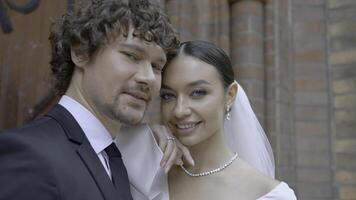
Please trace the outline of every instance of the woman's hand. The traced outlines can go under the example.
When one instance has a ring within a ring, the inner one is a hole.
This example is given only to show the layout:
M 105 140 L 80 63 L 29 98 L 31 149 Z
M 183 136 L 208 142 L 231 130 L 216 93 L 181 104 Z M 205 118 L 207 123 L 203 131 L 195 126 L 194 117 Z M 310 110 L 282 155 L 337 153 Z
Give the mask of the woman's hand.
M 189 164 L 193 166 L 194 165 L 194 161 L 187 147 L 180 143 L 180 141 L 175 138 L 171 132 L 170 129 L 165 126 L 161 125 L 151 124 L 150 127 L 158 144 L 162 151 L 163 151 L 164 155 L 160 163 L 161 167 L 165 169 L 165 173 L 169 173 L 168 172 L 173 165 L 174 164 L 178 165 L 182 165 L 183 164 L 183 160 Z

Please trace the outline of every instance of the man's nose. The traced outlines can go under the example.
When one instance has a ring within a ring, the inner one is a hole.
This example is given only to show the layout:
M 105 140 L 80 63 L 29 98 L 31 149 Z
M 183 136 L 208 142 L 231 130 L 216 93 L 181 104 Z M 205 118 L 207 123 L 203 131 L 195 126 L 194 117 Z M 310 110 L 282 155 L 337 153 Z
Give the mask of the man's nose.
M 151 63 L 143 63 L 139 68 L 139 69 L 136 75 L 136 80 L 140 83 L 150 85 L 156 80 L 156 77 L 154 73 L 154 70 Z

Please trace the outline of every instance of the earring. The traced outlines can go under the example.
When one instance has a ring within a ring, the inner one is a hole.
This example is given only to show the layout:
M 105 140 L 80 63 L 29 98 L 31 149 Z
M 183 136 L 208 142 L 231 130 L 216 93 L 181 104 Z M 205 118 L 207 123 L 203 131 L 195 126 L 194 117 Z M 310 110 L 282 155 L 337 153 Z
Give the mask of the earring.
M 230 107 L 231 106 L 227 105 L 226 114 L 226 120 L 230 120 L 231 118 L 230 111 Z

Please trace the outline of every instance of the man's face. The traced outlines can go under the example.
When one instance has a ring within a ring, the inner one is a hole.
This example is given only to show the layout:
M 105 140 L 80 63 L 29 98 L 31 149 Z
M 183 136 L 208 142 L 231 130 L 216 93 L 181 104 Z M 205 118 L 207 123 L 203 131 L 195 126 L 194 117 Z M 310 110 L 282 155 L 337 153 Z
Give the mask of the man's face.
M 164 50 L 155 43 L 151 43 L 132 36 L 132 29 L 127 37 L 120 36 L 99 49 L 92 57 L 89 64 L 84 68 L 82 84 L 82 92 L 92 108 L 98 114 L 108 117 L 112 120 L 119 121 L 123 123 L 132 124 L 140 122 L 149 103 L 152 98 L 157 95 L 161 85 L 161 71 L 166 62 L 166 58 Z

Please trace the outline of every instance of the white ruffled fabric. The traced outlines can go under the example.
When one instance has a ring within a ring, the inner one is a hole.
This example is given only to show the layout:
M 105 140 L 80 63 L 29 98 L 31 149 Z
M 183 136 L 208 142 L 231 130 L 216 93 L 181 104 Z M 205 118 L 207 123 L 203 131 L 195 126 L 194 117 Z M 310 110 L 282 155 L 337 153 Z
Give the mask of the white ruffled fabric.
M 293 190 L 289 188 L 289 186 L 284 182 L 282 182 L 278 185 L 271 191 L 265 195 L 257 199 L 258 200 L 297 200 L 296 196 L 295 195 Z
M 136 126 L 128 126 L 121 129 L 116 139 L 116 143 L 121 152 L 123 161 L 126 167 L 131 186 L 131 192 L 134 200 L 169 200 L 168 187 L 168 182 L 167 177 L 163 170 L 160 166 L 160 162 L 163 156 L 162 152 L 155 140 L 152 132 L 148 125 L 143 124 Z

